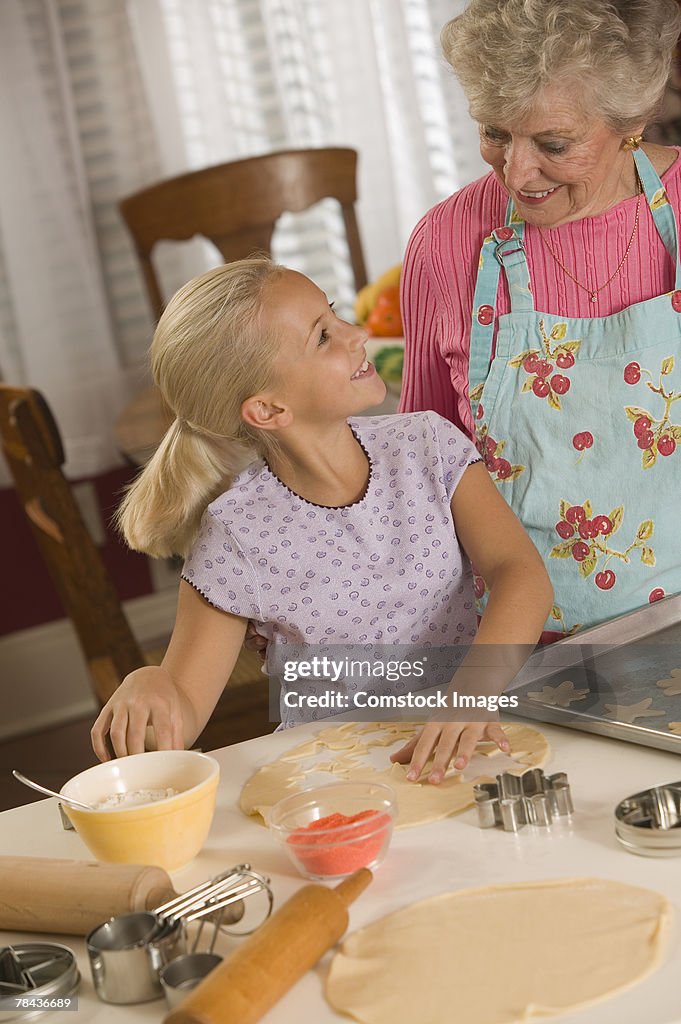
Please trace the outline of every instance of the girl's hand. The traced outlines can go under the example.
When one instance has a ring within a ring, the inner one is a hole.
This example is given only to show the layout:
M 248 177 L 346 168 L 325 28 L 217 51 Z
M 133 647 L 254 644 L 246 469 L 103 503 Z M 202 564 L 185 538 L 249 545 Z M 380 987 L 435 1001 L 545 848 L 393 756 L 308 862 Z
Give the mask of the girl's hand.
M 100 761 L 108 761 L 111 757 L 106 740 L 108 736 L 116 758 L 145 751 L 145 736 L 148 726 L 153 730 L 154 745 L 156 749 L 184 749 L 184 725 L 183 704 L 179 692 L 167 670 L 157 666 L 147 666 L 136 670 L 126 677 L 101 711 L 91 730 L 92 747 Z
M 432 722 L 425 725 L 421 732 L 399 750 L 392 754 L 390 758 L 392 762 L 403 764 L 410 763 L 406 778 L 411 781 L 418 780 L 431 754 L 435 751 L 435 755 L 428 779 L 430 783 L 437 784 L 441 782 L 450 763 L 455 756 L 454 767 L 459 770 L 465 768 L 474 752 L 477 744 L 485 739 L 495 742 L 501 751 L 507 753 L 511 747 L 499 722 Z

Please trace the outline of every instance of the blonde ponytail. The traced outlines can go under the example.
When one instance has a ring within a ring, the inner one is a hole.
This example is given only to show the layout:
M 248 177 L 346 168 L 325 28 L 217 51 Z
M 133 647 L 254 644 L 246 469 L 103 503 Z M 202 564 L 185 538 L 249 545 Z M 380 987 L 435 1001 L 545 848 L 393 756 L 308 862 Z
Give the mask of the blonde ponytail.
M 283 270 L 267 258 L 255 258 L 221 266 L 189 282 L 173 296 L 160 319 L 151 347 L 152 374 L 167 404 L 177 415 L 153 457 L 130 487 L 117 514 L 117 522 L 130 547 L 158 558 L 188 553 L 206 506 L 228 487 L 230 480 L 255 454 L 268 455 L 269 437 L 263 432 L 252 431 L 241 419 L 241 407 L 245 399 L 270 387 L 276 347 L 261 321 L 262 292 L 267 282 Z

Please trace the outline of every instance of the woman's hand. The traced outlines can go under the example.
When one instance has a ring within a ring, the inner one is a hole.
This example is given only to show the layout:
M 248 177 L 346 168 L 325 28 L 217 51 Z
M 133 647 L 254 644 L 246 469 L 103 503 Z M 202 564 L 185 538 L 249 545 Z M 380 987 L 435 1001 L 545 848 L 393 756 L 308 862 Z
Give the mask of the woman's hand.
M 392 754 L 390 758 L 392 762 L 403 764 L 410 763 L 406 778 L 411 781 L 418 780 L 431 754 L 436 751 L 428 778 L 429 782 L 435 784 L 442 782 L 446 771 L 455 756 L 454 767 L 459 770 L 465 768 L 474 752 L 477 744 L 484 740 L 494 741 L 501 751 L 507 753 L 511 747 L 499 722 L 433 722 L 426 724 L 420 733 L 399 750 Z
M 126 677 L 101 711 L 91 730 L 92 747 L 100 761 L 108 761 L 111 757 L 106 741 L 108 736 L 116 758 L 145 751 L 145 733 L 149 727 L 153 730 L 153 746 L 157 749 L 184 749 L 184 721 L 183 700 L 168 671 L 159 666 L 147 666 L 136 670 Z

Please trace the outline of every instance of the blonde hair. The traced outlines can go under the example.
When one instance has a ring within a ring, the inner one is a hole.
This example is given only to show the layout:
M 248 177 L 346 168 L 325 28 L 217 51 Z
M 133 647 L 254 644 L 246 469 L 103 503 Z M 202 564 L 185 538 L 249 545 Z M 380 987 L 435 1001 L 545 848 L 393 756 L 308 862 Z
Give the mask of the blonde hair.
M 151 348 L 152 375 L 175 418 L 150 462 L 131 485 L 117 513 L 117 522 L 129 546 L 158 558 L 187 553 L 196 534 L 202 514 L 209 503 L 225 490 L 236 471 L 244 466 L 249 453 L 266 456 L 274 444 L 267 432 L 252 429 L 240 418 L 243 400 L 271 387 L 277 348 L 273 334 L 266 329 L 261 315 L 263 292 L 268 282 L 285 270 L 264 256 L 220 266 L 190 281 L 173 296 L 158 322 Z
M 480 123 L 496 124 L 528 115 L 539 92 L 549 85 L 574 83 L 583 94 L 583 111 L 598 114 L 615 133 L 626 136 L 652 119 L 659 105 L 669 75 L 674 47 L 681 31 L 681 14 L 675 0 L 472 0 L 464 12 L 445 25 L 440 36 L 444 54 L 459 79 L 468 99 L 471 116 Z

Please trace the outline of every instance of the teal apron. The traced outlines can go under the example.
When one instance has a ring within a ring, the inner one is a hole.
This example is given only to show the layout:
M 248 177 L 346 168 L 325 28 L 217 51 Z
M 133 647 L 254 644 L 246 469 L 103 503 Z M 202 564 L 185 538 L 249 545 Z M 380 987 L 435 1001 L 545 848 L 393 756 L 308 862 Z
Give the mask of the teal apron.
M 543 558 L 554 587 L 555 604 L 545 628 L 545 641 L 604 621 L 681 590 L 681 403 L 681 283 L 681 270 L 676 221 L 660 179 L 645 154 L 640 149 L 633 154 L 654 223 L 676 268 L 675 290 L 602 318 L 567 318 L 535 311 L 523 240 L 525 227 L 510 200 L 505 224 L 483 242 L 475 293 L 471 337 L 469 387 L 478 445 L 498 489 L 524 525 Z M 496 295 L 502 265 L 509 285 L 511 312 L 499 317 L 495 354 L 492 358 Z M 483 581 L 475 578 L 480 610 L 487 600 Z

